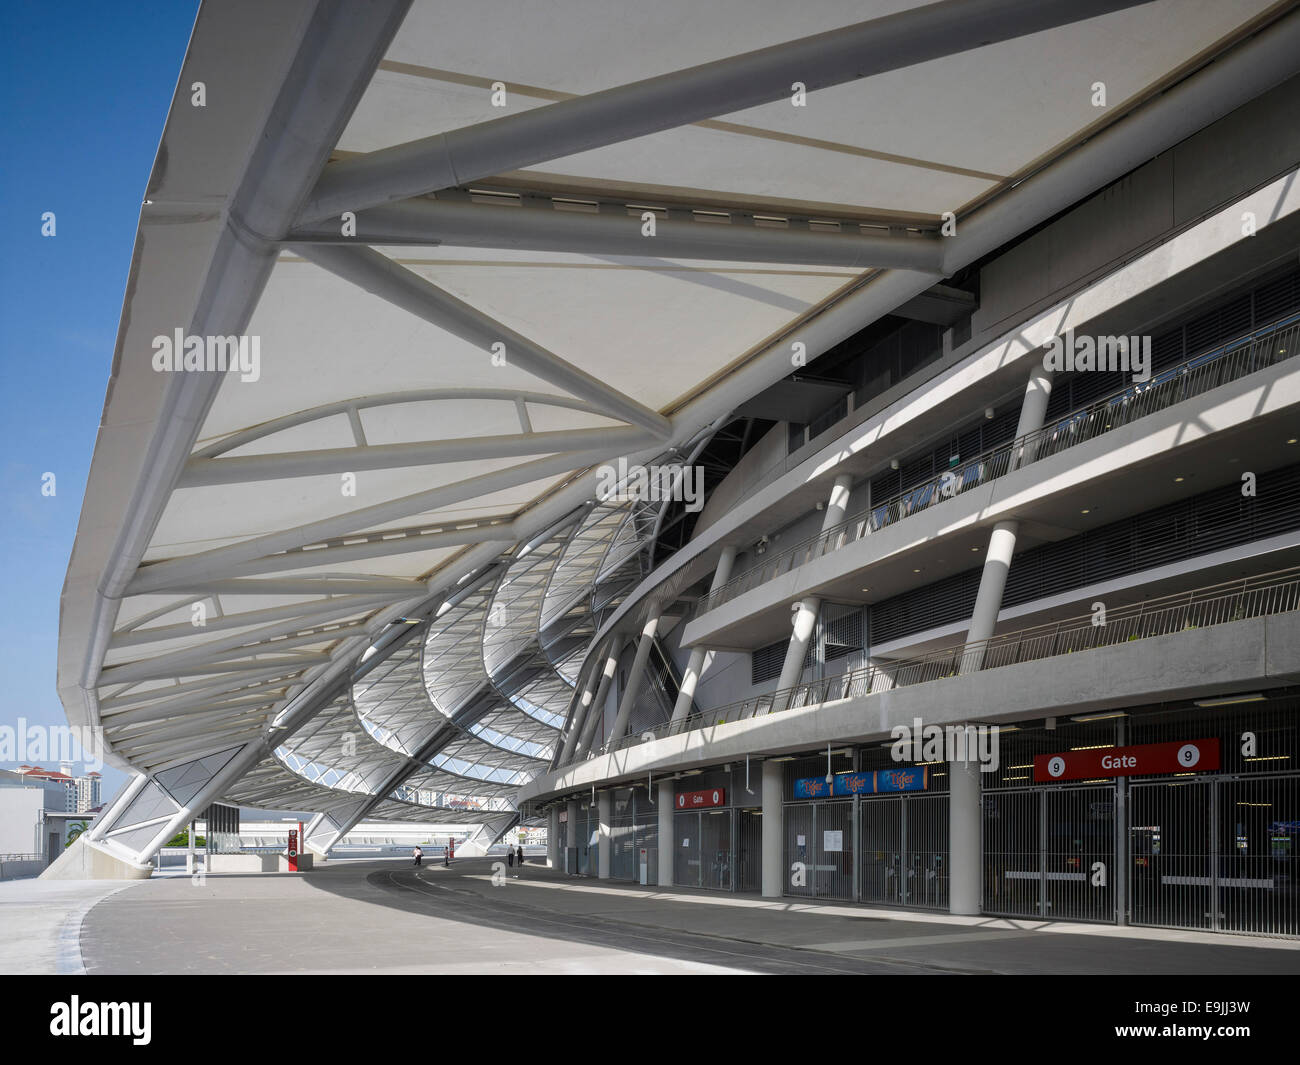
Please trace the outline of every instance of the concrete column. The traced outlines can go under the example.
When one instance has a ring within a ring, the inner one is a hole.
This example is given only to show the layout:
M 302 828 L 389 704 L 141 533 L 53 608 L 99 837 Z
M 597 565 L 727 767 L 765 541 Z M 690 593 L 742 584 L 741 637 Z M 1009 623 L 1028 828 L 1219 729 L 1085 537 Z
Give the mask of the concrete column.
M 824 514 L 822 528 L 823 532 L 843 522 L 846 518 L 851 484 L 851 477 L 847 474 L 841 474 L 834 481 Z
M 1034 432 L 1042 427 L 1052 388 L 1053 372 L 1044 368 L 1040 363 L 1035 364 L 1028 381 L 1016 433 L 1017 439 Z M 1029 446 L 1013 454 L 1010 468 L 1014 469 L 1033 461 L 1036 456 L 1036 447 Z
M 604 706 L 608 691 L 616 670 L 618 649 L 616 645 L 612 645 L 610 653 L 604 663 L 594 698 L 588 710 L 579 741 L 574 752 L 575 759 L 581 757 L 589 750 L 596 728 L 604 713 Z
M 674 782 L 670 778 L 659 781 L 657 789 L 658 841 L 658 886 L 666 888 L 673 886 L 674 851 L 674 823 L 675 799 Z
M 1008 520 L 996 523 L 991 534 L 979 588 L 959 671 L 963 674 L 980 670 L 984 664 L 986 644 L 994 632 L 1001 606 L 1006 581 L 1018 533 L 1018 520 Z M 1041 428 L 1051 392 L 1053 373 L 1036 363 L 1028 381 L 1016 433 L 1017 440 Z M 1033 461 L 1037 448 L 1032 444 L 1012 453 L 1009 471 Z
M 193 875 L 195 871 L 195 821 L 191 821 L 188 825 L 186 859 L 186 871 L 188 875 Z
M 799 603 L 793 619 L 791 639 L 777 686 L 777 691 L 791 688 L 798 684 L 802 675 L 808 644 L 815 629 L 821 603 L 820 596 L 805 596 Z
M 651 605 L 649 616 L 643 627 L 634 659 L 620 703 L 616 718 L 605 746 L 606 751 L 624 737 L 632 708 L 639 694 L 661 616 L 659 605 Z
M 964 674 L 982 669 L 987 640 L 992 636 L 1000 610 L 1003 593 L 1016 542 L 1018 521 L 999 521 L 992 531 L 959 672 Z
M 565 864 L 564 869 L 566 873 L 576 874 L 578 867 L 578 850 L 582 842 L 579 837 L 578 823 L 579 819 L 579 803 L 575 800 L 570 800 L 566 806 L 567 830 Z
M 801 677 L 809 640 L 815 628 L 821 604 L 821 597 L 807 596 L 801 600 L 793 620 L 791 639 L 777 686 L 778 691 L 797 685 Z M 824 515 L 822 526 L 823 533 L 844 521 L 847 510 L 851 480 L 849 474 L 840 474 L 833 483 Z
M 597 803 L 599 822 L 598 871 L 599 879 L 609 879 L 610 875 L 612 852 L 612 834 L 611 830 L 612 812 L 612 794 L 607 791 L 598 794 Z
M 683 720 L 688 716 L 700 676 L 703 671 L 707 649 L 701 645 L 692 649 L 679 691 L 669 722 L 674 725 Z M 725 546 L 723 550 L 714 573 L 710 588 L 710 593 L 715 592 L 729 580 L 737 552 L 735 546 Z
M 950 913 L 960 915 L 978 915 L 981 911 L 982 883 L 982 825 L 980 764 L 976 758 L 948 762 L 950 821 L 949 874 Z
M 778 898 L 783 894 L 785 872 L 783 848 L 784 837 L 783 822 L 783 794 L 784 782 L 783 763 L 767 759 L 762 766 L 761 798 L 762 808 L 761 851 L 761 892 L 763 897 Z
M 551 806 L 548 815 L 548 834 L 547 861 L 548 867 L 554 870 L 560 868 L 562 863 L 560 841 L 560 831 L 559 810 L 558 806 Z

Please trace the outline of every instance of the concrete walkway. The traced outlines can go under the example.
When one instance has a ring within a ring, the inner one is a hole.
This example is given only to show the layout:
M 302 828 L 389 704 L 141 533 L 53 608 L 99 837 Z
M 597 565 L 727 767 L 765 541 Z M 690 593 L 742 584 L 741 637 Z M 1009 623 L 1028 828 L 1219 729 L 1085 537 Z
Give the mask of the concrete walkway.
M 31 878 L 0 881 L 0 972 L 7 974 L 76 974 L 85 972 L 79 947 L 81 925 L 85 915 L 98 902 L 140 882 L 101 880 L 80 880 L 48 881 Z
M 493 877 L 493 859 L 468 859 L 446 869 L 434 863 L 415 870 L 408 861 L 332 861 L 311 874 L 214 875 L 198 881 L 176 876 L 127 885 L 94 906 L 81 924 L 80 946 L 90 973 L 727 973 L 1033 974 L 1300 973 L 1300 941 L 927 914 L 694 891 L 661 892 L 623 884 L 565 877 L 534 864 Z

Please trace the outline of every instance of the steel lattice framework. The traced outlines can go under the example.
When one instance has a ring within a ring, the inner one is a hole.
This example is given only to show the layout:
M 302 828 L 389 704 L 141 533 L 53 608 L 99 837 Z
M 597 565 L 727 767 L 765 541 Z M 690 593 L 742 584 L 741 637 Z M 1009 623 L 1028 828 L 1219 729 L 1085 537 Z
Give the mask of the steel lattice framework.
M 626 634 L 607 628 L 627 594 L 648 576 L 666 509 L 656 501 L 599 497 L 600 469 L 610 463 L 687 465 L 738 406 L 857 331 L 1106 182 L 1292 74 L 1298 34 L 1291 3 L 1166 0 L 967 0 L 933 3 L 773 5 L 758 19 L 749 3 L 651 5 L 626 17 L 567 0 L 540 22 L 534 5 L 518 4 L 504 16 L 409 0 L 224 0 L 201 7 L 143 208 L 111 382 L 63 597 L 58 686 L 71 723 L 102 728 L 110 762 L 137 774 L 83 838 L 129 861 L 143 861 L 210 801 L 319 811 L 307 843 L 325 851 L 362 816 L 480 825 L 485 840 L 514 822 L 513 790 L 553 761 L 597 666 Z M 1173 122 L 1128 121 L 1168 90 L 1191 86 Z M 1099 116 L 1073 86 L 1105 74 L 1114 102 Z M 1000 121 L 1008 97 L 1033 97 L 1017 124 Z M 208 107 L 191 107 L 188 85 L 206 82 Z M 191 360 L 158 361 L 172 336 Z M 232 370 L 208 356 L 259 353 Z M 793 82 L 815 107 L 790 106 Z

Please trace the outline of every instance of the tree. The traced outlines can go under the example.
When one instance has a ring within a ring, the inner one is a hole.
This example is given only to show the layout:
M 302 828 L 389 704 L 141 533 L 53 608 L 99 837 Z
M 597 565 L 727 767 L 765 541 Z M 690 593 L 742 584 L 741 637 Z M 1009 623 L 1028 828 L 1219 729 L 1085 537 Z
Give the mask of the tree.
M 67 835 L 67 844 L 69 845 L 84 832 L 88 829 L 89 825 L 87 821 L 81 821 L 73 824 L 69 827 Z
M 183 829 L 164 846 L 169 847 L 187 847 L 189 835 L 188 829 Z M 201 848 L 207 844 L 204 836 L 196 836 L 195 846 Z

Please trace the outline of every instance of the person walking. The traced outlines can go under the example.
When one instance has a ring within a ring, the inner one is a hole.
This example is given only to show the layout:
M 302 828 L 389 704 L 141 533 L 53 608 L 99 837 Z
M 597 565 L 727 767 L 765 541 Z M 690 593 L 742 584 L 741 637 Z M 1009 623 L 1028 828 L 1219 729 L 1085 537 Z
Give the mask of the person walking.
M 519 845 L 517 851 L 517 865 L 521 871 L 524 863 L 524 854 L 522 845 Z
M 447 845 L 444 850 L 444 866 L 446 867 L 450 865 L 450 861 L 452 850 L 452 841 L 449 837 Z
M 506 855 L 508 867 L 513 867 L 514 861 L 514 850 L 507 845 L 507 853 Z
M 420 846 L 416 845 L 413 852 L 414 862 L 414 866 L 420 866 L 422 863 L 422 850 Z

